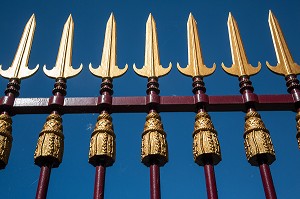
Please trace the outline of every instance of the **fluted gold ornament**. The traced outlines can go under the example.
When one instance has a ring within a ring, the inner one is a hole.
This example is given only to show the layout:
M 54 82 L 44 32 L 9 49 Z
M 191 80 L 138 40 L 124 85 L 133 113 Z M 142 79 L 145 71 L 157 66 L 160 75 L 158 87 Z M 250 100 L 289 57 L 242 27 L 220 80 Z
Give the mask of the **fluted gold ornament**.
M 296 123 L 297 132 L 296 136 L 298 143 L 298 147 L 300 150 L 300 112 L 298 112 L 296 116 L 296 120 L 297 124 Z
M 260 114 L 255 111 L 250 111 L 246 114 L 245 119 L 244 144 L 247 158 L 249 163 L 253 166 L 258 166 L 259 164 L 259 157 L 260 155 L 264 155 L 264 162 L 270 165 L 275 161 L 275 153 L 271 138 L 269 132 L 266 128 L 261 118 Z
M 205 164 L 204 160 L 206 155 L 210 155 L 212 158 L 212 164 L 216 165 L 217 164 L 221 161 L 221 154 L 219 142 L 217 135 L 217 132 L 214 127 L 210 117 L 208 113 L 206 112 L 200 112 L 196 115 L 195 119 L 195 123 L 193 135 L 193 150 L 194 160 L 197 164 L 201 166 L 205 165 Z
M 89 155 L 89 164 L 90 162 L 93 166 L 97 166 L 100 163 L 105 163 L 105 166 L 112 166 L 115 161 L 116 151 L 116 147 L 115 136 L 113 128 L 112 119 L 110 115 L 108 113 L 104 112 L 99 115 L 93 132 L 91 136 Z
M 6 164 L 7 165 L 11 149 L 13 137 L 12 139 L 12 120 L 10 116 L 6 114 L 1 114 L 0 117 L 0 169 L 5 168 Z
M 64 148 L 64 137 L 63 132 L 62 119 L 60 115 L 58 114 L 53 113 L 48 116 L 41 132 L 38 139 L 36 148 L 34 156 L 35 164 L 41 166 L 46 163 L 48 162 L 52 164 L 52 167 L 58 167 L 62 160 Z
M 163 124 L 162 124 L 160 115 L 156 112 L 152 112 L 148 114 L 146 118 L 146 122 L 144 126 L 144 130 L 142 136 L 142 140 L 141 155 L 142 161 L 146 166 L 150 166 L 153 162 L 154 160 L 154 163 L 159 165 L 160 166 L 164 166 L 168 161 L 168 150 L 166 138 L 166 134 L 163 128 Z

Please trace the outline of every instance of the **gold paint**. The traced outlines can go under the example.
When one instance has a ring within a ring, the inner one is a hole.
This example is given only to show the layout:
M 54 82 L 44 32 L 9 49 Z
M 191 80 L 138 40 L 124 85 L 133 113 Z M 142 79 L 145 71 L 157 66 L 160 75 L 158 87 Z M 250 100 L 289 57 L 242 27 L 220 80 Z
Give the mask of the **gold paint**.
M 12 145 L 12 139 L 13 141 L 12 134 L 12 120 L 10 116 L 6 114 L 1 114 L 0 117 L 0 161 L 4 163 L 6 165 L 8 162 L 9 157 Z
M 52 113 L 48 116 L 41 132 L 38 139 L 36 149 L 34 155 L 35 164 L 39 165 L 40 166 L 46 162 L 51 162 L 53 167 L 58 167 L 62 160 L 64 148 L 64 137 L 63 132 L 62 119 L 60 115 Z
M 258 166 L 259 164 L 259 156 L 262 155 L 265 157 L 266 163 L 270 165 L 271 164 L 275 161 L 275 153 L 271 138 L 269 132 L 266 128 L 260 116 L 260 114 L 255 111 L 251 111 L 246 114 L 245 119 L 244 145 L 245 146 L 246 156 L 248 160 L 249 163 L 253 166 Z
M 252 65 L 248 63 L 247 57 L 244 49 L 240 34 L 237 23 L 231 13 L 229 13 L 228 22 L 227 21 L 229 35 L 231 51 L 233 64 L 232 63 L 232 67 L 228 68 L 222 62 L 222 67 L 228 74 L 240 77 L 245 75 L 250 76 L 255 74 L 259 72 L 261 68 L 261 64 L 259 61 L 257 67 L 253 67 Z
M 115 161 L 116 153 L 116 145 L 115 136 L 113 128 L 112 120 L 111 116 L 107 113 L 102 113 L 98 116 L 97 121 L 94 130 L 91 136 L 89 155 L 89 161 L 92 165 L 96 166 L 102 161 L 106 163 L 105 167 L 106 166 L 112 166 Z
M 0 64 L 0 74 L 4 77 L 9 79 L 12 78 L 24 79 L 29 77 L 36 73 L 39 67 L 39 65 L 38 65 L 33 69 L 29 69 L 28 66 L 28 62 L 29 60 L 32 43 L 34 36 L 35 28 L 36 26 L 35 15 L 33 14 L 27 23 L 24 29 L 20 42 L 13 61 L 10 67 L 6 70 L 2 70 L 2 66 Z
M 164 68 L 160 65 L 160 61 L 158 45 L 157 33 L 156 28 L 156 24 L 152 15 L 153 14 L 150 14 L 147 21 L 146 26 L 146 34 L 145 55 L 145 63 L 142 69 L 137 69 L 135 63 L 133 66 L 134 71 L 139 75 L 143 77 L 158 77 L 166 75 L 170 72 L 172 65 L 170 62 L 168 68 Z
M 296 120 L 297 124 L 296 123 L 297 132 L 296 136 L 298 144 L 298 148 L 300 149 L 300 112 L 298 112 L 296 116 Z
M 126 63 L 125 68 L 121 69 L 119 69 L 117 65 L 116 42 L 116 22 L 113 14 L 111 14 L 106 26 L 106 30 L 105 35 L 103 50 L 101 64 L 98 68 L 94 69 L 90 63 L 89 65 L 89 69 L 93 75 L 97 76 L 98 77 L 106 78 L 108 77 L 113 78 L 121 76 L 126 72 L 128 68 L 128 66 Z
M 195 123 L 193 135 L 193 150 L 194 160 L 198 165 L 202 166 L 206 165 L 205 164 L 204 160 L 206 155 L 210 155 L 212 158 L 212 162 L 214 165 L 218 164 L 221 160 L 221 154 L 219 142 L 217 135 L 217 132 L 214 127 L 210 117 L 208 113 L 206 112 L 200 112 L 196 115 L 195 119 Z
M 82 67 L 82 63 L 78 69 L 73 69 L 72 66 L 72 54 L 73 42 L 74 24 L 73 20 L 71 15 L 70 15 L 65 23 L 63 31 L 59 49 L 57 57 L 56 64 L 54 68 L 50 70 L 47 69 L 44 65 L 43 70 L 46 75 L 51 78 L 69 78 L 77 75 L 81 72 L 83 65 Z
M 154 112 L 152 112 L 148 114 L 146 118 L 146 122 L 144 126 L 144 130 L 142 136 L 142 142 L 141 153 L 142 163 L 143 163 L 147 166 L 149 166 L 154 162 L 160 166 L 164 166 L 168 161 L 168 148 L 166 138 L 166 134 L 164 131 L 163 126 L 161 122 L 161 118 L 158 113 Z
M 275 73 L 286 76 L 289 75 L 293 74 L 295 75 L 300 74 L 300 66 L 296 63 L 295 63 L 289 50 L 283 34 L 281 30 L 280 26 L 276 18 L 273 13 L 269 10 L 269 18 L 268 20 L 274 46 L 278 63 L 275 67 L 270 65 L 269 62 L 265 62 L 270 70 Z
M 216 63 L 215 65 L 214 63 L 212 68 L 207 68 L 205 64 L 204 63 L 201 50 L 199 37 L 198 32 L 197 23 L 192 14 L 190 12 L 189 18 L 187 24 L 188 44 L 188 61 L 189 63 L 186 68 L 181 68 L 179 64 L 180 63 L 177 63 L 177 67 L 180 72 L 185 75 L 193 77 L 197 76 L 201 76 L 202 77 L 210 75 L 214 72 L 216 68 Z

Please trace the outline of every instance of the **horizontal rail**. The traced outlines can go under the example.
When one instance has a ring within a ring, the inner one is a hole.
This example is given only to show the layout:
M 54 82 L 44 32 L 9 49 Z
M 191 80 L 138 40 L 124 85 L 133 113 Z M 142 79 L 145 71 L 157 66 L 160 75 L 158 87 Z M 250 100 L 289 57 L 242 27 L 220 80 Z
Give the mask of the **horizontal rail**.
M 258 111 L 295 111 L 294 102 L 292 95 L 286 94 L 281 95 L 258 95 L 258 102 L 256 102 L 255 106 Z M 48 104 L 50 98 L 16 98 L 13 106 L 10 110 L 12 114 L 41 114 L 50 113 L 52 109 Z M 98 113 L 101 106 L 98 102 L 98 97 L 72 97 L 64 99 L 64 106 L 59 108 L 64 114 L 79 113 Z M 194 112 L 196 109 L 195 100 L 194 96 L 160 96 L 160 103 L 158 107 L 160 112 Z M 232 95 L 230 96 L 209 96 L 209 102 L 206 106 L 208 111 L 213 112 L 238 111 L 245 111 L 245 107 L 243 97 L 240 95 Z M 135 97 L 113 97 L 111 111 L 113 113 L 132 113 L 147 112 L 148 109 L 146 96 L 139 96 Z

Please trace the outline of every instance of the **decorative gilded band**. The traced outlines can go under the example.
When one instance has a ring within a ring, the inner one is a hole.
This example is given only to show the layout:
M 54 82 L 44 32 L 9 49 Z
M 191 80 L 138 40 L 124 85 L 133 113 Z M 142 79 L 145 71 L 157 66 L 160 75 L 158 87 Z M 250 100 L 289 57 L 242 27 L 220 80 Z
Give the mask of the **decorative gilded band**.
M 195 123 L 193 135 L 193 152 L 194 160 L 198 165 L 203 166 L 207 163 L 205 162 L 209 156 L 210 158 L 211 163 L 215 165 L 219 163 L 221 160 L 221 154 L 219 142 L 217 135 L 217 132 L 214 127 L 210 117 L 208 113 L 206 112 L 200 112 L 196 115 L 195 119 Z
M 13 137 L 12 139 L 12 120 L 10 116 L 6 114 L 1 114 L 0 117 L 0 169 L 4 169 L 8 162 L 9 157 L 11 149 Z
M 160 166 L 164 166 L 168 161 L 168 148 L 166 138 L 166 134 L 163 128 L 163 125 L 161 121 L 161 118 L 158 113 L 154 112 L 152 112 L 147 115 L 143 133 L 142 136 L 142 140 L 141 155 L 142 163 L 146 165 L 147 166 L 149 166 L 154 163 L 159 165 Z
M 260 114 L 255 111 L 250 111 L 246 114 L 245 119 L 244 144 L 247 158 L 249 163 L 253 166 L 257 166 L 259 165 L 259 161 L 262 160 L 268 165 L 272 164 L 275 160 L 275 153 L 271 138 L 269 132 L 266 128 L 261 118 Z
M 300 112 L 298 112 L 296 116 L 296 120 L 297 124 L 296 123 L 297 132 L 296 136 L 298 144 L 298 148 L 300 149 Z
M 89 163 L 93 165 L 94 166 L 98 166 L 99 164 L 103 164 L 106 166 L 112 166 L 115 161 L 116 151 L 116 147 L 115 136 L 113 128 L 112 119 L 110 115 L 108 113 L 104 112 L 99 115 L 93 132 L 91 136 L 89 155 Z
M 59 166 L 62 161 L 63 154 L 64 148 L 64 137 L 63 132 L 62 119 L 60 115 L 52 113 L 48 116 L 41 132 L 38 139 L 36 149 L 34 155 L 35 164 L 39 166 L 42 166 L 46 164 L 50 164 L 51 166 L 55 168 Z

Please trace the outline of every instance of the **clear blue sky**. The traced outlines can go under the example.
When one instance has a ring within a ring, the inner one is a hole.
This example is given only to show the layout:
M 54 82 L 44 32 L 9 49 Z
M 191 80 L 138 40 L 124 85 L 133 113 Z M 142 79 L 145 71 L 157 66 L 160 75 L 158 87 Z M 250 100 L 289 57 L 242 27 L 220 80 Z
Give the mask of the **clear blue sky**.
M 283 30 L 291 52 L 296 62 L 300 63 L 300 2 L 296 0 L 292 1 L 200 1 L 173 1 L 167 4 L 160 1 L 94 1 L 1 1 L 0 24 L 1 29 L 0 40 L 0 62 L 5 69 L 11 64 L 24 27 L 31 15 L 35 12 L 37 24 L 29 64 L 32 69 L 36 64 L 47 65 L 49 69 L 54 66 L 63 26 L 70 12 L 75 22 L 73 57 L 73 65 L 76 69 L 82 62 L 84 66 L 82 73 L 68 81 L 68 97 L 85 96 L 98 96 L 101 79 L 95 77 L 87 70 L 90 62 L 95 66 L 100 63 L 106 22 L 112 11 L 117 21 L 118 49 L 118 66 L 123 67 L 127 62 L 130 67 L 128 71 L 123 77 L 114 80 L 114 96 L 141 96 L 145 94 L 147 80 L 134 74 L 132 67 L 133 62 L 140 68 L 144 62 L 145 24 L 150 11 L 155 18 L 157 26 L 161 63 L 165 68 L 172 61 L 173 67 L 170 74 L 160 79 L 161 95 L 192 95 L 191 79 L 180 74 L 174 66 L 178 61 L 183 68 L 187 63 L 186 22 L 191 11 L 197 20 L 204 60 L 209 68 L 215 62 L 217 66 L 216 72 L 211 76 L 204 79 L 208 95 L 239 95 L 238 79 L 224 73 L 221 67 L 221 61 L 227 66 L 232 65 L 227 28 L 228 12 L 232 12 L 239 26 L 249 62 L 255 67 L 260 60 L 263 68 L 260 73 L 251 78 L 257 94 L 286 94 L 285 79 L 270 72 L 265 65 L 265 61 L 269 61 L 274 66 L 277 62 L 267 20 L 269 8 L 274 12 Z M 240 112 L 231 113 L 210 113 L 219 137 L 223 160 L 215 167 L 218 190 L 220 198 L 242 199 L 265 198 L 258 168 L 250 166 L 246 159 L 243 143 L 244 113 Z M 169 162 L 161 170 L 161 183 L 162 199 L 187 198 L 206 198 L 206 193 L 203 167 L 198 166 L 193 162 L 192 151 L 192 135 L 195 113 L 161 113 L 169 145 Z M 140 163 L 141 133 L 144 125 L 146 113 L 140 114 L 112 114 L 117 140 L 117 155 L 115 165 L 107 169 L 105 199 L 132 199 L 149 198 L 149 169 Z M 53 169 L 48 194 L 48 199 L 85 198 L 92 198 L 95 169 L 87 162 L 90 137 L 98 114 L 79 114 L 77 115 L 64 115 L 65 150 L 62 165 L 57 169 Z M 0 182 L 1 198 L 17 199 L 24 198 L 34 198 L 40 169 L 33 164 L 33 156 L 38 136 L 47 115 L 18 115 L 13 118 L 13 145 L 8 165 L 5 170 L 0 171 Z M 271 134 L 276 153 L 277 160 L 270 166 L 278 198 L 296 199 L 299 194 L 300 156 L 296 141 L 295 112 L 260 112 L 265 123 Z M 20 97 L 50 97 L 54 80 L 46 77 L 41 69 L 32 77 L 22 81 Z M 4 92 L 8 80 L 0 78 L 0 91 Z

